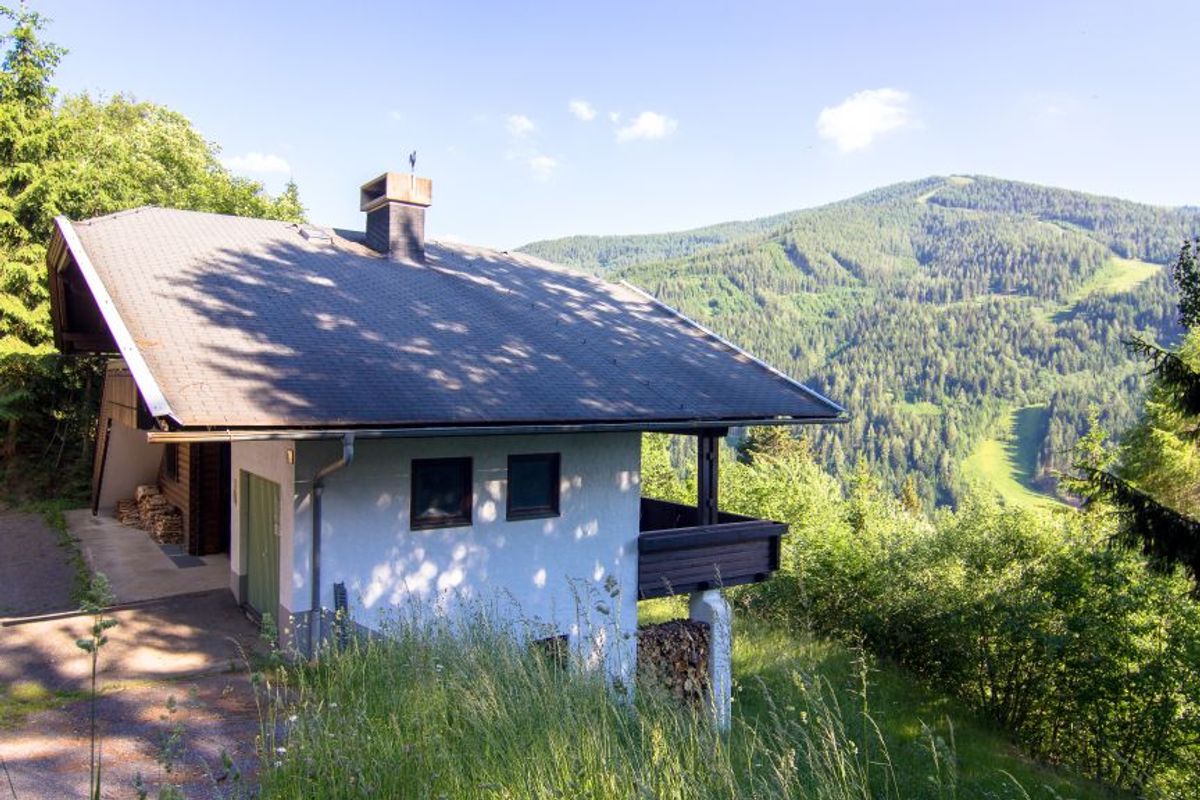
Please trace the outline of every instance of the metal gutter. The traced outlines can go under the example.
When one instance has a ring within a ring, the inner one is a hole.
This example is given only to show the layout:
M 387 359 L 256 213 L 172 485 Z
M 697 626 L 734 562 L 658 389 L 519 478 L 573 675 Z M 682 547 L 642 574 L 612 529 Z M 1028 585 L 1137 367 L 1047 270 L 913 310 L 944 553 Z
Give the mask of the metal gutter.
M 320 599 L 320 582 L 321 524 L 322 498 L 325 478 L 349 465 L 353 462 L 355 453 L 355 433 L 351 432 L 343 435 L 343 453 L 341 458 L 322 467 L 315 475 L 312 482 L 312 515 L 310 616 L 309 625 L 309 657 L 315 657 L 319 651 L 322 629 L 322 611 Z
M 847 409 L 751 354 L 705 326 L 655 297 L 646 291 L 622 279 L 619 284 L 642 296 L 655 305 L 681 320 L 695 327 L 710 337 L 795 387 L 814 399 L 831 407 L 840 415 L 848 415 Z
M 811 418 L 748 418 L 654 422 L 589 423 L 550 423 L 502 425 L 371 428 L 282 428 L 203 430 L 147 431 L 147 440 L 152 443 L 191 443 L 287 440 L 291 441 L 340 439 L 350 433 L 359 439 L 417 438 L 610 432 L 691 432 L 703 428 L 837 424 L 848 422 L 848 416 Z
M 119 350 L 134 379 L 151 415 L 156 417 L 173 416 L 172 410 L 135 343 L 134 338 L 121 317 L 112 299 L 68 218 L 61 215 L 54 218 L 57 229 L 85 280 Z

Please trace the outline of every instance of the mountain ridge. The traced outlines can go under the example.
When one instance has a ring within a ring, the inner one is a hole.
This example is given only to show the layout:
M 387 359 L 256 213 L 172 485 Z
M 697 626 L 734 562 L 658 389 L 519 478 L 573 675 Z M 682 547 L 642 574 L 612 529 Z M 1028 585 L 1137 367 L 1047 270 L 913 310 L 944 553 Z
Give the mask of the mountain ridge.
M 959 181 L 968 182 L 984 181 L 1078 196 L 1094 203 L 1119 204 L 1155 211 L 1200 217 L 1200 206 L 1173 206 L 1145 203 L 1118 197 L 984 175 L 951 174 L 943 176 L 933 176 L 890 184 L 827 203 L 745 220 L 729 220 L 691 228 L 643 234 L 583 234 L 534 241 L 515 248 L 519 251 L 590 271 L 601 271 L 651 260 L 664 260 L 663 252 L 643 253 L 636 243 L 652 242 L 658 239 L 682 239 L 694 237 L 697 244 L 683 252 L 677 252 L 665 257 L 680 257 L 702 249 L 757 234 L 766 234 L 799 216 L 845 205 L 879 204 L 911 193 L 917 200 L 924 189 L 930 189 L 926 202 L 935 196 L 936 190 Z M 587 257 L 586 251 L 592 248 L 605 252 L 628 249 L 635 255 L 609 254 L 605 258 Z
M 1053 472 L 1068 467 L 1073 441 L 1086 429 L 1088 407 L 1099 403 L 1105 425 L 1117 431 L 1132 421 L 1143 384 L 1143 367 L 1128 356 L 1120 342 L 1136 333 L 1167 341 L 1177 334 L 1173 290 L 1166 269 L 1185 238 L 1200 233 L 1200 209 L 1165 207 L 991 177 L 935 176 L 886 186 L 832 203 L 754 220 L 657 235 L 578 237 L 532 243 L 522 251 L 634 283 L 851 409 L 850 424 L 812 433 L 813 453 L 828 467 L 848 476 L 855 461 L 865 459 L 879 478 L 897 488 L 912 471 L 922 475 L 920 492 L 928 502 L 957 503 L 975 478 L 1036 492 L 1053 490 Z M 1007 469 L 1022 480 L 992 480 Z M 998 453 L 1011 462 L 1011 469 L 997 463 Z

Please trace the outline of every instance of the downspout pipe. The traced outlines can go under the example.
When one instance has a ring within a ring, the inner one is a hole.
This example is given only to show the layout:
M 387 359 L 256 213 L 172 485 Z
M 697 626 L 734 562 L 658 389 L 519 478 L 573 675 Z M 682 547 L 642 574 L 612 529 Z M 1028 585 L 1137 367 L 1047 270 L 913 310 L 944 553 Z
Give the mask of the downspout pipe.
M 341 458 L 322 467 L 315 475 L 312 482 L 312 523 L 311 546 L 311 607 L 309 625 L 309 657 L 315 657 L 318 651 L 322 630 L 320 557 L 321 553 L 322 514 L 322 497 L 325 479 L 330 475 L 344 468 L 353 462 L 355 454 L 355 437 L 353 433 L 346 433 L 343 438 L 343 452 Z

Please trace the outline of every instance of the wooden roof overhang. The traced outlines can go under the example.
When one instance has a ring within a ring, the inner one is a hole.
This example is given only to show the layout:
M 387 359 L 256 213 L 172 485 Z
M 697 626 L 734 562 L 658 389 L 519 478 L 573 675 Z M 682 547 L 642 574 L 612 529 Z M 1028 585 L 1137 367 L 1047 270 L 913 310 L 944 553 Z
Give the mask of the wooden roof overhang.
M 60 235 L 55 235 L 51 240 L 47 257 L 50 297 L 50 306 L 55 345 L 62 353 L 118 353 L 118 347 L 78 265 Z
M 131 372 L 145 406 L 152 417 L 162 418 L 171 417 L 171 409 L 139 350 L 136 342 L 117 310 L 110 294 L 88 256 L 69 220 L 63 216 L 55 217 L 55 228 L 48 247 L 47 261 L 54 343 L 62 353 L 95 353 L 120 354 Z

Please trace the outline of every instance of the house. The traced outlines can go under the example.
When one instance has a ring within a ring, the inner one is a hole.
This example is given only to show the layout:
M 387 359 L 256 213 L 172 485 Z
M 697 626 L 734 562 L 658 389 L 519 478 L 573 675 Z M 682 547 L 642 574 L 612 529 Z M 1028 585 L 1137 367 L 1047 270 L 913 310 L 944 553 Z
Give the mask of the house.
M 57 220 L 48 255 L 55 342 L 66 353 L 109 353 L 94 478 L 94 510 L 102 513 L 140 484 L 157 482 L 182 515 L 186 548 L 193 553 L 229 552 L 231 590 L 241 604 L 278 620 L 286 645 L 305 653 L 330 632 L 331 613 L 343 603 L 357 624 L 370 627 L 382 611 L 417 608 L 457 614 L 466 602 L 508 603 L 619 675 L 628 671 L 632 655 L 610 645 L 635 630 L 637 598 L 695 592 L 697 615 L 726 613 L 717 587 L 763 580 L 778 566 L 781 525 L 717 511 L 717 440 L 732 426 L 840 422 L 843 409 L 630 285 L 614 284 L 524 255 L 424 239 L 424 216 L 433 196 L 429 179 L 389 172 L 361 187 L 365 233 L 162 208 L 139 208 L 83 221 Z M 648 430 L 697 435 L 699 488 L 695 508 L 644 499 L 639 494 L 640 434 Z M 590 594 L 611 595 L 609 621 L 591 620 Z

